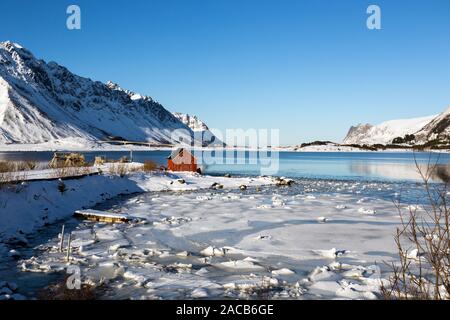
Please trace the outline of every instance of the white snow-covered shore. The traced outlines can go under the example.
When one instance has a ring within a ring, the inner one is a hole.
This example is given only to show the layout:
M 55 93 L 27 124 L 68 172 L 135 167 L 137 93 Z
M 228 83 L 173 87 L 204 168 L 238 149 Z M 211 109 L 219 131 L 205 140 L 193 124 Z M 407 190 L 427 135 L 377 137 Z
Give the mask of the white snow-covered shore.
M 51 152 L 55 151 L 68 152 L 105 152 L 124 151 L 126 152 L 131 150 L 136 151 L 170 151 L 175 147 L 161 146 L 154 146 L 134 145 L 130 144 L 126 145 L 103 143 L 77 138 L 68 138 L 37 144 L 0 144 L 0 152 Z M 196 150 L 221 150 L 225 151 L 229 150 L 240 151 L 261 151 L 284 152 L 340 152 L 347 153 L 360 152 L 391 153 L 404 152 L 408 153 L 419 152 L 408 148 L 402 148 L 372 151 L 350 146 L 334 144 L 327 145 L 311 145 L 300 148 L 297 146 L 281 146 L 277 147 L 256 149 L 257 148 L 239 147 L 219 147 L 215 146 L 207 147 L 195 147 Z M 450 150 L 431 150 L 431 152 L 435 152 L 448 153 Z
M 0 189 L 0 239 L 12 241 L 25 241 L 24 235 L 32 232 L 38 228 L 69 216 L 76 210 L 90 207 L 121 194 L 129 194 L 146 192 L 175 190 L 173 191 L 194 190 L 208 188 L 215 182 L 226 188 L 238 188 L 242 185 L 255 186 L 273 183 L 271 178 L 232 178 L 204 176 L 193 173 L 165 173 L 159 172 L 151 173 L 135 172 L 123 177 L 107 174 L 95 175 L 61 181 L 55 180 L 26 181 L 19 185 L 7 186 Z M 51 177 L 51 172 L 38 171 L 31 179 L 43 179 Z
M 418 153 L 422 152 L 445 153 L 449 153 L 450 150 L 433 150 L 421 151 L 415 150 L 408 148 L 394 148 L 382 150 L 368 150 L 360 148 L 350 146 L 340 145 L 312 145 L 310 146 L 306 146 L 301 148 L 291 147 L 282 148 L 278 148 L 277 151 L 292 152 L 308 152 L 325 153 L 329 152 L 350 153 Z
M 261 191 L 217 190 L 200 190 L 196 192 L 142 194 L 122 201 L 117 208 L 147 221 L 146 223 L 112 224 L 92 222 L 81 224 L 72 232 L 73 254 L 70 265 L 79 265 L 85 283 L 97 284 L 103 281 L 110 289 L 106 299 L 213 299 L 218 298 L 251 299 L 375 299 L 379 297 L 380 284 L 385 281 L 386 273 L 382 262 L 395 260 L 396 248 L 393 237 L 399 219 L 391 202 L 363 197 L 357 192 L 365 185 L 336 183 L 333 187 L 354 189 L 354 194 L 337 194 L 289 193 L 290 188 L 261 187 Z M 63 272 L 69 264 L 65 260 L 65 254 L 57 251 L 59 241 L 57 237 L 40 246 L 40 254 L 17 262 L 23 272 L 39 272 L 44 273 Z
M 170 147 L 153 147 L 141 145 L 125 145 L 106 143 L 101 143 L 78 138 L 67 138 L 48 142 L 36 144 L 0 144 L 0 152 L 51 152 L 55 151 L 72 152 L 91 152 L 100 151 L 104 152 L 115 151 L 127 151 L 131 150 L 136 151 L 155 151 L 160 150 L 169 151 L 173 149 Z
M 396 261 L 395 230 L 400 223 L 398 212 L 391 200 L 379 198 L 368 190 L 384 191 L 395 197 L 396 192 L 390 184 L 353 181 L 299 181 L 293 186 L 274 186 L 278 180 L 268 177 L 230 177 L 203 176 L 195 173 L 134 172 L 123 177 L 109 174 L 106 166 L 101 174 L 66 180 L 38 180 L 0 189 L 0 261 L 5 258 L 16 263 L 18 274 L 0 280 L 19 282 L 18 293 L 30 297 L 25 290 L 28 286 L 20 277 L 21 272 L 63 273 L 70 264 L 80 266 L 84 283 L 97 284 L 105 282 L 110 289 L 106 299 L 213 299 L 217 298 L 248 299 L 375 299 L 380 297 L 380 285 L 386 281 L 388 271 L 384 262 Z M 65 253 L 58 252 L 59 239 L 51 235 L 33 249 L 33 256 L 21 254 L 21 245 L 27 243 L 28 235 L 44 226 L 69 217 L 77 210 L 104 203 L 106 211 L 129 214 L 137 219 L 131 223 L 115 224 L 99 222 L 84 222 L 77 224 L 72 231 L 72 260 L 67 263 Z M 32 178 L 52 178 L 51 172 L 38 170 Z M 132 196 L 113 199 L 122 194 Z M 239 188 L 243 185 L 256 188 Z M 217 183 L 220 188 L 210 188 Z

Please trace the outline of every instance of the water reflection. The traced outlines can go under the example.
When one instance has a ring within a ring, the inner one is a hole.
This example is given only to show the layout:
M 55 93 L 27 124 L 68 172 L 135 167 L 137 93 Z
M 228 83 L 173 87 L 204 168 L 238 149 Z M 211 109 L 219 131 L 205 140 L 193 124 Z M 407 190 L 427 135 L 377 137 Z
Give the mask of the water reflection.
M 450 154 L 424 153 L 415 154 L 403 152 L 387 153 L 357 152 L 359 153 L 331 152 L 316 153 L 312 152 L 281 152 L 277 155 L 278 171 L 276 175 L 297 178 L 339 179 L 344 180 L 421 181 L 415 162 L 417 161 L 422 169 L 426 169 L 428 163 L 437 164 L 431 174 L 432 181 L 449 181 L 450 173 Z M 209 151 L 204 153 L 202 159 L 198 159 L 200 164 L 206 163 L 204 172 L 208 174 L 223 174 L 227 173 L 245 175 L 261 175 L 261 163 L 249 161 L 250 153 L 233 154 L 234 157 L 243 157 L 242 162 L 235 158 L 230 161 L 226 157 L 229 153 L 217 154 Z M 44 163 L 48 163 L 53 156 L 53 152 L 0 152 L 0 161 L 15 161 L 32 160 Z M 141 162 L 148 160 L 153 160 L 159 165 L 166 165 L 170 150 L 160 150 L 156 151 L 133 151 L 133 160 Z M 92 162 L 95 156 L 104 156 L 108 159 L 118 159 L 123 156 L 130 156 L 128 151 L 118 152 L 98 151 L 100 152 L 84 152 L 86 160 Z M 213 163 L 216 156 L 222 163 Z
M 450 182 L 450 165 L 437 165 L 433 171 L 432 174 L 432 178 L 446 183 Z
M 361 176 L 374 177 L 391 180 L 409 180 L 418 181 L 422 180 L 421 171 L 424 176 L 429 176 L 432 181 L 439 182 L 448 182 L 450 175 L 450 165 L 446 164 L 435 164 L 435 165 L 424 163 L 415 164 L 407 163 L 384 163 L 382 162 L 378 163 L 374 162 L 358 163 L 353 162 L 349 164 L 350 171 Z

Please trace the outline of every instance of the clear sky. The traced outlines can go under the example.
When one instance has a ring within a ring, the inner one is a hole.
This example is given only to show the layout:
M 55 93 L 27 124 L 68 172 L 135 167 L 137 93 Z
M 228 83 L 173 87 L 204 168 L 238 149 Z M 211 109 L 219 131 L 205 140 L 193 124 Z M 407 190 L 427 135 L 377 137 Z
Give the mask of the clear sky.
M 377 123 L 385 120 L 429 115 L 441 112 L 450 104 L 450 1 L 446 0 L 222 0 L 144 0 L 138 1 L 70 0 L 0 0 L 0 39 L 17 42 L 31 50 L 37 57 L 58 62 L 77 74 L 101 81 L 111 80 L 128 89 L 151 96 L 171 111 L 178 111 L 197 115 L 213 128 L 280 128 L 281 144 L 293 144 L 316 139 L 341 141 L 351 125 L 363 122 Z M 69 4 L 78 4 L 82 11 L 82 30 L 69 31 L 66 27 L 66 9 Z M 378 4 L 382 11 L 382 30 L 366 29 L 366 10 L 369 4 Z

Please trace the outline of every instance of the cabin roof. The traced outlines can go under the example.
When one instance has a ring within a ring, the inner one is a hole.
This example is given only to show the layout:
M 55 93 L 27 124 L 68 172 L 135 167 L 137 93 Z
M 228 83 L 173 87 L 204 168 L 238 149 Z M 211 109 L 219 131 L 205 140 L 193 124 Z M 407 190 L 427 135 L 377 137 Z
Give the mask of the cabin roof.
M 190 155 L 191 153 L 189 151 L 183 148 L 178 148 L 176 149 L 169 155 L 167 159 L 173 159 L 179 155 L 182 151 L 187 151 Z

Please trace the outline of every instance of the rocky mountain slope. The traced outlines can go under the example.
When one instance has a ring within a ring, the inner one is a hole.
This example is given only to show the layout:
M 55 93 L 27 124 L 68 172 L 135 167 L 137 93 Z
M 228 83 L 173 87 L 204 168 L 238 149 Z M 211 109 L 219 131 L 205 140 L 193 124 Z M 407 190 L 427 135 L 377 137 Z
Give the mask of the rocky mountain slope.
M 196 116 L 192 116 L 188 114 L 178 113 L 180 112 L 174 112 L 173 115 L 183 123 L 193 130 L 194 131 L 204 131 L 209 130 L 209 129 L 206 124 L 202 121 Z
M 450 106 L 448 109 L 436 117 L 425 126 L 419 131 L 414 134 L 416 142 L 421 143 L 425 143 L 433 141 L 437 142 L 442 141 L 450 142 Z
M 366 144 L 368 145 L 381 144 L 385 145 L 390 144 L 407 144 L 411 145 L 426 144 L 435 141 L 441 143 L 445 143 L 449 140 L 450 134 L 450 108 L 440 114 L 426 117 L 410 119 L 395 120 L 387 121 L 377 125 L 363 124 L 351 127 L 347 135 L 343 141 L 343 144 L 357 144 L 361 145 Z
M 207 125 L 196 116 L 192 116 L 188 114 L 178 113 L 180 112 L 174 112 L 173 115 L 184 124 L 190 128 L 194 133 L 195 139 L 203 141 L 205 145 L 219 145 L 223 143 L 210 131 Z
M 183 140 L 188 141 L 194 134 L 193 130 L 152 98 L 123 89 L 118 85 L 110 82 L 106 84 L 76 75 L 54 62 L 47 62 L 35 58 L 31 52 L 17 44 L 9 42 L 0 42 L 0 144 L 35 144 L 68 140 L 84 141 L 119 140 L 146 142 L 158 144 L 173 143 Z M 174 136 L 172 134 L 179 129 L 183 129 Z

